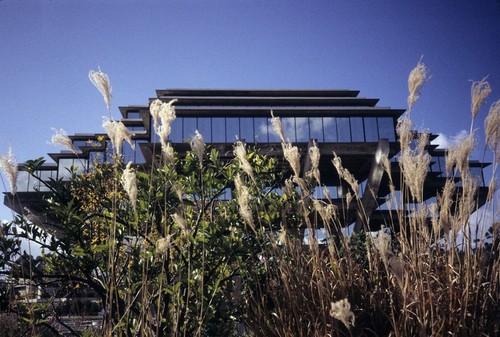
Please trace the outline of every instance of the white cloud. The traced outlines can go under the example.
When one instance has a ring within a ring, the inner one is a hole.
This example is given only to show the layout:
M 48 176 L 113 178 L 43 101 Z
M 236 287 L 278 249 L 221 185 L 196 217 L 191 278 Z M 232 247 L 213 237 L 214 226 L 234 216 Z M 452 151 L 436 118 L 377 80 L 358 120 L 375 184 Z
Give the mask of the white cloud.
M 452 145 L 460 143 L 463 139 L 469 135 L 469 133 L 465 130 L 461 130 L 456 134 L 452 136 L 448 136 L 443 133 L 438 133 L 438 137 L 431 142 L 431 144 L 436 145 L 438 145 L 439 150 L 440 149 L 446 149 L 450 147 Z

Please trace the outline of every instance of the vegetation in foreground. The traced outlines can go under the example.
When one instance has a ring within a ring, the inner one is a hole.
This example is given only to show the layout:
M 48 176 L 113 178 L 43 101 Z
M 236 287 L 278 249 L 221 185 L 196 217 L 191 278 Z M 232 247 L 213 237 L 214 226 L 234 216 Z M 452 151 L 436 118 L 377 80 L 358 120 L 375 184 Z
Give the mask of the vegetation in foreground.
M 471 213 L 475 210 L 477 183 L 466 164 L 474 146 L 476 135 L 472 123 L 470 135 L 447 152 L 446 164 L 449 175 L 445 186 L 432 205 L 423 202 L 423 185 L 431 159 L 424 149 L 429 140 L 425 132 L 413 133 L 410 115 L 426 77 L 426 68 L 420 62 L 409 76 L 409 112 L 399 121 L 401 194 L 396 195 L 394 183 L 389 179 L 391 193 L 387 201 L 396 219 L 375 235 L 361 232 L 345 237 L 338 211 L 329 198 L 319 200 L 312 197 L 312 190 L 322 187 L 318 166 L 319 152 L 315 145 L 308 154 L 312 163 L 310 172 L 302 177 L 298 149 L 286 141 L 279 118 L 270 120 L 283 143 L 283 160 L 266 157 L 238 142 L 234 146 L 235 159 L 229 162 L 222 161 L 217 151 L 206 146 L 199 132 L 191 142 L 191 151 L 184 157 L 177 156 L 166 140 L 175 114 L 173 103 L 152 102 L 151 111 L 162 144 L 158 164 L 145 171 L 136 171 L 120 159 L 121 145 L 131 137 L 120 122 L 109 120 L 104 125 L 115 150 L 114 163 L 95 164 L 92 170 L 83 174 L 72 173 L 70 181 L 52 180 L 44 183 L 50 191 L 46 198 L 46 216 L 61 226 L 43 229 L 34 217 L 25 213 L 3 227 L 1 265 L 12 285 L 26 282 L 42 293 L 45 300 L 40 303 L 17 299 L 8 286 L 2 287 L 0 332 L 7 336 L 54 335 L 65 324 L 61 317 L 59 298 L 73 299 L 83 289 L 97 297 L 103 324 L 82 333 L 65 327 L 76 335 L 135 336 L 406 336 L 494 336 L 500 333 L 500 290 L 499 223 L 491 223 L 488 241 L 472 241 L 476 225 L 469 222 Z M 492 202 L 500 153 L 500 100 L 491 107 L 485 122 L 486 145 L 494 153 L 489 198 Z M 344 201 L 348 205 L 362 207 L 358 184 L 335 155 L 332 163 L 349 188 Z M 490 92 L 485 80 L 472 84 L 472 121 Z M 27 239 L 42 245 L 44 254 L 36 259 L 21 254 L 20 239 Z M 110 80 L 99 71 L 90 76 L 102 93 L 109 109 Z M 15 182 L 15 161 L 10 153 L 0 163 L 9 178 Z M 27 170 L 36 178 L 43 159 L 28 162 Z M 56 142 L 72 146 L 62 133 L 55 135 Z M 380 161 L 390 178 L 391 165 L 386 157 Z M 454 175 L 460 173 L 462 184 L 456 187 Z M 234 191 L 234 198 L 226 198 L 228 186 Z M 304 244 L 303 229 L 309 233 L 308 244 Z M 284 172 L 277 168 L 285 163 L 289 169 Z M 56 287 L 58 294 L 48 292 Z M 77 304 L 74 310 L 85 310 Z

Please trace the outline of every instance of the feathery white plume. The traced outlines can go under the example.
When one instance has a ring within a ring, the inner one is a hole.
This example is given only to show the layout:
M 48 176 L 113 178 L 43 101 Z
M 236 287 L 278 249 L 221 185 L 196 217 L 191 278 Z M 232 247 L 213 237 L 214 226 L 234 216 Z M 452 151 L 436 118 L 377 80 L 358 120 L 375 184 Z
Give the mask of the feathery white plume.
M 415 103 L 420 95 L 420 91 L 424 83 L 428 80 L 427 75 L 427 68 L 423 62 L 419 61 L 417 65 L 410 73 L 408 79 L 408 84 L 409 92 L 408 101 L 409 111 L 411 111 Z
M 134 211 L 136 210 L 137 194 L 137 182 L 136 175 L 134 171 L 131 167 L 132 162 L 129 162 L 126 167 L 123 171 L 121 178 L 121 182 L 124 189 L 128 195 Z
M 11 144 L 9 144 L 9 148 L 8 153 L 1 156 L 0 159 L 0 167 L 6 175 L 9 181 L 11 188 L 11 193 L 14 195 L 17 191 L 17 186 L 16 186 L 18 171 L 18 166 L 17 161 L 13 153 Z
M 331 316 L 343 322 L 344 325 L 349 329 L 351 324 L 353 327 L 355 323 L 355 316 L 351 310 L 351 306 L 347 298 L 335 302 L 331 302 L 330 316 Z
M 271 111 L 271 116 L 272 116 L 271 120 L 271 124 L 273 129 L 279 137 L 282 143 L 286 142 L 285 141 L 285 137 L 281 121 L 279 117 L 275 117 L 272 110 Z
M 104 119 L 103 126 L 115 149 L 115 153 L 120 156 L 124 139 L 130 144 L 133 149 L 135 148 L 134 144 L 132 141 L 132 136 L 129 131 L 123 123 L 119 121 L 109 120 L 111 119 Z
M 191 147 L 193 151 L 197 157 L 201 167 L 203 163 L 203 156 L 204 152 L 205 144 L 203 137 L 199 132 L 197 129 L 195 132 L 195 136 L 192 138 L 191 143 Z
M 51 141 L 52 145 L 60 145 L 68 149 L 74 153 L 75 155 L 78 152 L 74 146 L 73 143 L 66 133 L 62 128 L 58 130 L 54 128 L 51 129 L 55 132 L 53 136 L 52 134 Z
M 253 180 L 254 180 L 253 169 L 247 159 L 247 154 L 245 146 L 241 141 L 237 141 L 234 146 L 233 152 L 237 159 L 239 160 L 240 166 L 247 175 Z
M 88 75 L 90 80 L 103 96 L 107 109 L 110 110 L 111 100 L 111 95 L 112 89 L 110 81 L 108 75 L 101 71 L 99 66 L 97 71 L 90 70 Z
M 476 119 L 475 118 L 480 108 L 484 103 L 489 94 L 491 93 L 491 89 L 489 84 L 486 80 L 488 76 L 487 76 L 480 81 L 473 81 L 471 88 L 471 107 L 472 119 Z

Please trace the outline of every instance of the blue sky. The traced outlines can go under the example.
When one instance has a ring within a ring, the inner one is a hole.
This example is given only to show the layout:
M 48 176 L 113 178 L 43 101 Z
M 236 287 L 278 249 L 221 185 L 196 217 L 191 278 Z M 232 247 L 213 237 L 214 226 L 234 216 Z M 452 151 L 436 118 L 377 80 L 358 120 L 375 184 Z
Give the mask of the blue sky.
M 87 73 L 99 65 L 110 76 L 113 87 L 112 112 L 115 118 L 119 117 L 118 106 L 148 103 L 156 89 L 175 88 L 360 89 L 360 96 L 380 98 L 379 106 L 406 108 L 408 74 L 422 56 L 432 75 L 414 109 L 413 119 L 416 126 L 451 137 L 470 126 L 470 80 L 479 80 L 487 75 L 493 91 L 479 115 L 476 126 L 480 127 L 490 105 L 500 98 L 500 0 L 349 1 L 205 0 L 162 1 L 102 0 L 1 0 L 0 5 L 0 153 L 6 153 L 10 141 L 19 162 L 60 150 L 48 144 L 53 128 L 64 128 L 69 134 L 79 132 L 101 132 L 102 117 L 108 114 L 101 96 L 88 80 Z M 1 206 L 0 218 L 11 218 L 11 212 Z

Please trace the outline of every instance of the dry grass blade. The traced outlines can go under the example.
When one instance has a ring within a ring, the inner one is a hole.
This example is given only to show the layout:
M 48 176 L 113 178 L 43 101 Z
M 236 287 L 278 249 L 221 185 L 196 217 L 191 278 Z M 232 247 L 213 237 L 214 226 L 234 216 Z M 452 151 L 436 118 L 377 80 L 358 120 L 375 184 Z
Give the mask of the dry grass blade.
M 485 124 L 486 144 L 490 146 L 494 153 L 496 162 L 499 163 L 500 161 L 500 99 L 492 105 L 487 116 L 485 120 Z

